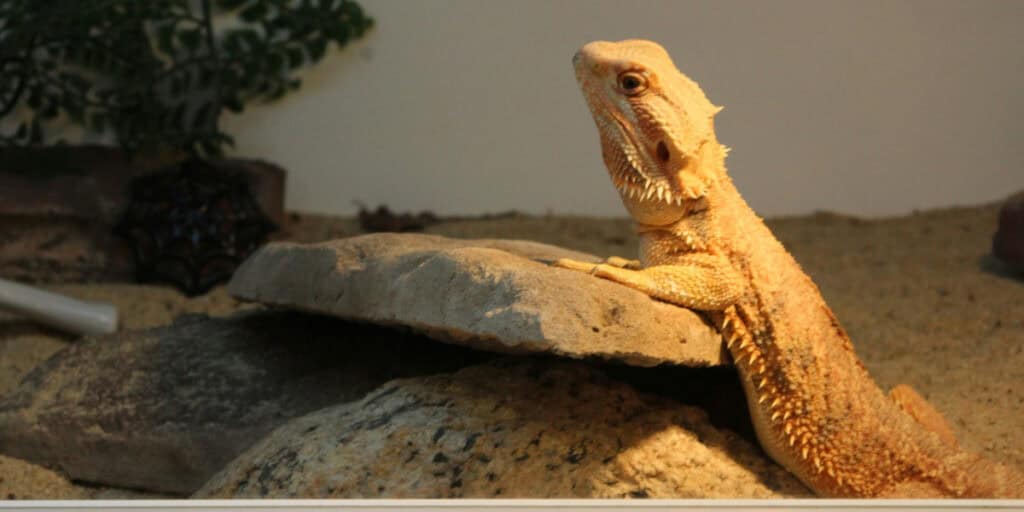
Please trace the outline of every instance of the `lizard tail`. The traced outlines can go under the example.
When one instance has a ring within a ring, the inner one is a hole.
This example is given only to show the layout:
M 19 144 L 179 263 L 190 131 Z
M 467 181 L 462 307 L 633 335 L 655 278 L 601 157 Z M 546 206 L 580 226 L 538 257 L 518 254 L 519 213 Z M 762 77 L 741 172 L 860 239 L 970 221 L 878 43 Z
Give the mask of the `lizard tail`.
M 1024 498 L 1024 473 L 1008 465 L 1000 464 L 971 453 L 962 452 L 950 458 L 948 464 L 959 474 L 966 477 L 964 498 L 986 498 L 1019 499 Z

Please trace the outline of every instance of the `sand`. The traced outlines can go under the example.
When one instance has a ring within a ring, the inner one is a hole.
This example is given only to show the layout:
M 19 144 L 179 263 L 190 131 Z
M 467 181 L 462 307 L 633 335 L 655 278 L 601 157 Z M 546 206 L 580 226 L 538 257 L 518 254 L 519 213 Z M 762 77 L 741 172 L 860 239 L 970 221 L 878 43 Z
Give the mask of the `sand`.
M 1024 290 L 1024 277 L 1006 270 L 988 257 L 999 205 L 933 210 L 899 218 L 869 220 L 826 214 L 770 220 L 768 224 L 811 276 L 853 339 L 857 351 L 880 386 L 887 389 L 901 382 L 913 386 L 946 416 L 964 447 L 1024 469 Z M 552 215 L 459 221 L 431 226 L 427 232 L 456 237 L 491 237 L 531 239 L 606 256 L 635 254 L 636 238 L 627 219 L 601 219 Z M 229 313 L 240 306 L 219 287 L 205 296 L 189 299 L 168 288 L 119 284 L 71 284 L 48 287 L 76 297 L 108 300 L 120 306 L 125 327 L 159 326 L 186 312 Z M 10 390 L 23 375 L 72 340 L 59 334 L 10 317 L 0 318 L 0 393 Z M 7 458 L 0 458 L 0 491 L 21 498 L 148 496 L 70 484 L 57 474 Z M 360 229 L 354 219 L 294 214 L 289 217 L 284 238 L 307 242 L 358 234 Z

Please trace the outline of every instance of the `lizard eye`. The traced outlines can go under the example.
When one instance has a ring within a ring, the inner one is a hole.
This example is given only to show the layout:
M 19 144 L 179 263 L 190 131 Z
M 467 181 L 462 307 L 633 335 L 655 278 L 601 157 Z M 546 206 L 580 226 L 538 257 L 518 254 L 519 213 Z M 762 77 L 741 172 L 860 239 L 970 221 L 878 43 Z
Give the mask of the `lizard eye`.
M 645 77 L 639 73 L 632 71 L 626 71 L 628 72 L 621 73 L 618 78 L 618 85 L 623 92 L 628 95 L 636 95 L 641 93 L 647 89 L 647 81 Z

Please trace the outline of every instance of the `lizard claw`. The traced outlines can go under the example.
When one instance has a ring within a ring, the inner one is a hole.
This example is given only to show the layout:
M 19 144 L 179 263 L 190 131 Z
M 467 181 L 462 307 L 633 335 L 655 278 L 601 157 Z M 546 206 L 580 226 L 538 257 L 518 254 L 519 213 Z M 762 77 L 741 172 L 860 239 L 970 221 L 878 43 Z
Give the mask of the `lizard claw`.
M 582 262 L 580 261 L 567 258 L 560 258 L 552 263 L 551 266 L 562 268 L 584 272 L 591 273 L 591 274 L 596 271 L 597 265 L 593 263 Z
M 633 270 L 638 270 L 642 268 L 642 263 L 638 260 L 631 260 L 616 256 L 611 256 L 604 261 L 605 264 L 615 267 Z

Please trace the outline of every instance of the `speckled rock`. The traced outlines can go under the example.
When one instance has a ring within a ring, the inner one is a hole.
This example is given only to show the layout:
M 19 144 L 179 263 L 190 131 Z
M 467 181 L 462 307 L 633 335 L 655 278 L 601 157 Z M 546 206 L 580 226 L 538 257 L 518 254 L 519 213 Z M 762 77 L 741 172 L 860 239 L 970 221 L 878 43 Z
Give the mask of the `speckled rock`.
M 599 498 L 622 497 L 682 498 L 759 498 L 779 496 L 810 496 L 807 490 L 782 468 L 769 461 L 759 449 L 730 432 L 712 427 L 703 411 L 662 398 L 641 394 L 586 364 L 548 359 L 505 360 L 465 368 L 455 373 L 398 380 L 387 383 L 358 402 L 327 408 L 291 421 L 253 446 L 207 483 L 194 497 L 205 498 L 271 497 L 276 498 Z
M 91 284 L 42 285 L 42 289 L 84 300 L 110 302 L 118 308 L 121 329 L 140 329 L 170 324 L 176 317 L 189 313 L 201 313 L 213 316 L 226 316 L 241 308 L 250 309 L 258 305 L 240 303 L 228 295 L 224 287 L 219 287 L 205 295 L 189 298 L 174 289 L 149 285 L 115 283 Z M 0 310 L 0 397 L 15 387 L 27 373 L 61 349 L 74 342 L 77 336 L 58 331 Z
M 219 319 L 196 315 L 185 316 L 169 326 L 89 339 L 65 348 L 27 374 L 18 387 L 0 401 L 0 453 L 59 469 L 73 479 L 114 486 L 178 494 L 191 493 L 242 450 L 285 421 L 325 406 L 358 399 L 383 382 L 396 377 L 452 370 L 479 359 L 479 355 L 464 349 L 424 341 L 415 336 L 367 325 L 354 325 L 335 319 L 291 312 L 270 313 L 257 311 Z
M 238 269 L 227 290 L 242 299 L 382 324 L 408 326 L 438 340 L 467 345 L 486 350 L 515 353 L 545 352 L 576 358 L 596 357 L 643 366 L 670 364 L 697 366 L 725 364 L 726 359 L 718 333 L 694 312 L 651 299 L 639 291 L 578 272 L 552 267 L 546 264 L 562 256 L 596 262 L 594 256 L 533 242 L 508 240 L 460 240 L 431 235 L 379 233 L 309 245 L 289 243 L 269 244 L 252 256 Z
M 71 340 L 73 336 L 21 319 L 8 316 L 0 318 L 0 397 L 17 386 L 21 379 L 36 366 L 66 346 Z

